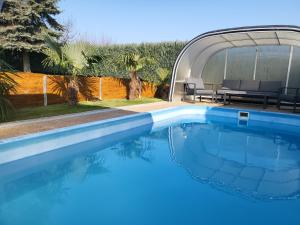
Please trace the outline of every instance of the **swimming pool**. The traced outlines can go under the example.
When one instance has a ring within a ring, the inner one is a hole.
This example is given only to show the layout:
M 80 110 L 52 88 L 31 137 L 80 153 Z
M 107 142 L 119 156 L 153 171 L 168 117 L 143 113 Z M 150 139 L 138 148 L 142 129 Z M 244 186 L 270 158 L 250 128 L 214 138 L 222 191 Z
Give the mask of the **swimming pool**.
M 238 121 L 239 110 L 196 106 L 176 108 L 76 126 L 13 139 L 3 140 L 0 145 L 0 225 L 17 225 L 21 224 L 42 225 L 70 224 L 74 225 L 149 224 L 246 224 L 300 224 L 300 218 L 300 116 L 249 111 L 249 121 Z

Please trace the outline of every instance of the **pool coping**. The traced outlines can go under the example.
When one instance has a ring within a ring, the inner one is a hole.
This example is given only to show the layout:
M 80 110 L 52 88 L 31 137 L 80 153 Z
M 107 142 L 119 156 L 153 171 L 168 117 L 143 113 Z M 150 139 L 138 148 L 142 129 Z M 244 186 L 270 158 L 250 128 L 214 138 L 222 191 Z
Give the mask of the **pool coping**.
M 0 140 L 0 164 L 3 164 L 21 159 L 52 151 L 65 147 L 100 138 L 109 136 L 115 134 L 148 125 L 152 129 L 156 127 L 155 125 L 182 117 L 190 115 L 205 119 L 208 116 L 218 116 L 224 118 L 233 119 L 237 120 L 239 112 L 246 111 L 250 113 L 249 120 L 267 123 L 271 126 L 277 126 L 281 124 L 295 127 L 300 129 L 300 115 L 296 115 L 274 112 L 265 112 L 253 110 L 207 106 L 201 106 L 192 105 L 188 106 L 178 106 L 123 116 L 107 119 L 69 126 L 21 136 L 4 139 Z
M 228 110 L 238 112 L 243 112 L 245 111 L 257 114 L 261 114 L 278 117 L 279 116 L 287 118 L 296 118 L 300 120 L 300 115 L 294 114 L 285 113 L 277 112 L 269 112 L 250 109 L 227 108 L 215 106 L 208 106 L 188 105 L 183 106 L 176 106 L 157 110 L 153 110 L 146 112 L 142 112 L 130 115 L 121 116 L 112 118 L 105 119 L 97 121 L 90 122 L 79 124 L 58 128 L 53 129 L 45 131 L 37 132 L 15 137 L 7 138 L 0 140 L 0 144 L 16 141 L 20 141 L 19 140 L 37 137 L 42 135 L 46 135 L 64 131 L 68 131 L 70 130 L 83 128 L 95 125 L 98 125 L 107 123 L 141 116 L 149 114 L 151 115 L 160 113 L 168 111 L 178 110 L 195 109 L 199 108 L 208 109 L 218 109 L 226 111 Z M 106 111 L 100 111 L 104 113 L 106 112 L 117 111 L 121 108 L 115 108 L 113 109 L 109 109 Z M 87 112 L 79 113 L 81 115 L 86 115 L 97 114 L 95 113 Z M 76 116 L 79 115 L 75 113 L 72 115 Z M 60 117 L 62 116 L 57 116 Z
M 238 108 L 242 110 L 255 110 L 265 112 L 276 112 L 286 114 L 290 114 L 290 112 L 284 111 L 277 111 L 277 109 L 271 107 L 266 110 L 264 110 L 256 105 L 255 104 L 253 109 L 253 104 L 249 105 L 248 104 L 244 105 L 224 105 L 220 103 L 200 102 L 195 103 L 187 102 L 171 102 L 162 101 L 158 102 L 138 104 L 118 107 L 114 108 L 108 108 L 99 110 L 95 110 L 77 113 L 68 114 L 38 118 L 26 120 L 14 121 L 0 124 L 0 140 L 8 139 L 9 138 L 22 136 L 35 133 L 47 131 L 55 129 L 77 125 L 81 124 L 113 118 L 121 117 L 126 115 L 139 114 L 137 113 L 147 112 L 155 110 L 165 109 L 177 106 L 204 106 L 215 107 L 234 108 Z
M 104 113 L 130 109 L 130 108 L 134 108 L 146 106 L 156 105 L 159 103 L 163 103 L 163 101 L 161 102 L 146 103 L 140 104 L 131 105 L 116 107 L 112 108 L 100 109 L 93 110 L 82 112 L 76 113 L 72 113 L 60 115 L 52 116 L 41 117 L 39 118 L 27 119 L 16 121 L 7 122 L 0 124 L 0 129 L 3 128 L 18 125 L 23 125 L 32 123 L 37 122 L 45 122 L 58 119 L 66 119 L 76 117 L 92 115 Z

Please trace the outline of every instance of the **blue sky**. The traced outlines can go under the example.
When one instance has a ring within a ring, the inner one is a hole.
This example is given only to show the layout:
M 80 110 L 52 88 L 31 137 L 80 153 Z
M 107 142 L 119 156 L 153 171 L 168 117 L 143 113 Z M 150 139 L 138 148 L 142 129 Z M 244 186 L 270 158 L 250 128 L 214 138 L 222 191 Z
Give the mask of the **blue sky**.
M 282 1 L 272 0 L 253 0 L 249 1 L 239 0 L 135 0 L 61 0 L 59 5 L 63 12 L 59 17 L 61 21 L 73 20 L 73 28 L 78 38 L 84 38 L 93 41 L 100 41 L 104 39 L 110 40 L 114 43 L 129 43 L 152 42 L 183 40 L 189 40 L 197 35 L 212 30 L 240 26 L 278 24 L 300 25 L 300 0 L 286 0 Z

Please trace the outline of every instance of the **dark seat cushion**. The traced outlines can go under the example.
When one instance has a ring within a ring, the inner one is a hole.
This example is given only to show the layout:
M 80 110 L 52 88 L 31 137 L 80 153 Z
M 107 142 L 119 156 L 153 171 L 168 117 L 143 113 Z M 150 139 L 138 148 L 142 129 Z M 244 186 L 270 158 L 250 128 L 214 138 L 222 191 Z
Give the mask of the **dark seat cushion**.
M 225 89 L 221 88 L 223 89 L 217 90 L 217 94 L 220 95 L 228 94 L 235 95 L 241 95 L 246 94 L 246 91 L 233 90 Z
M 259 91 L 264 92 L 274 92 L 278 93 L 280 88 L 281 88 L 282 82 L 280 81 L 262 81 L 260 82 Z
M 197 89 L 196 92 L 197 95 L 211 95 L 215 92 L 212 90 L 205 90 Z
M 203 89 L 196 89 L 195 94 L 196 95 L 213 95 L 214 93 L 214 91 L 213 90 Z M 194 95 L 194 89 L 188 89 L 186 94 L 189 95 Z
M 270 97 L 276 97 L 277 99 L 278 93 L 272 92 L 268 92 L 252 91 L 239 91 L 241 92 L 236 94 L 239 95 L 237 94 L 242 95 L 243 95 L 251 97 L 251 96 L 254 97 L 265 97 L 263 96 Z
M 259 89 L 260 81 L 254 80 L 241 80 L 240 89 L 240 90 L 247 91 L 258 91 Z
M 298 94 L 297 95 L 296 90 L 291 89 L 289 92 L 289 89 L 287 93 L 281 93 L 279 94 L 279 98 L 286 99 L 300 99 L 300 93 Z M 294 91 L 296 92 L 291 92 Z
M 300 96 L 291 95 L 285 94 L 280 94 L 279 97 L 280 100 L 288 101 L 292 102 L 296 101 L 299 102 L 300 100 Z
M 260 94 L 268 97 L 273 97 L 277 98 L 278 97 L 278 93 L 276 92 L 262 91 L 260 92 L 255 92 L 258 93 L 262 93 Z
M 239 90 L 241 81 L 239 80 L 229 80 L 225 79 L 223 82 L 222 89 L 225 90 Z

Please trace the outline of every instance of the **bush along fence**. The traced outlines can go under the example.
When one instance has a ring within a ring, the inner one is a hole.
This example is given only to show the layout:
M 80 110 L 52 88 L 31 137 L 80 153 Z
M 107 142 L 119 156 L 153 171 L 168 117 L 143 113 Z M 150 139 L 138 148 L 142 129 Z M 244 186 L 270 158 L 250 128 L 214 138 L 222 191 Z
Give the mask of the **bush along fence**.
M 94 56 L 102 58 L 101 62 L 98 62 L 92 69 L 92 71 L 82 71 L 84 75 L 95 74 L 108 74 L 114 77 L 123 78 L 128 77 L 128 73 L 126 69 L 119 61 L 121 56 L 129 52 L 133 52 L 145 57 L 155 59 L 156 63 L 155 65 L 149 65 L 139 72 L 139 75 L 143 80 L 156 83 L 160 81 L 159 76 L 154 72 L 158 67 L 166 69 L 171 72 L 174 64 L 178 55 L 186 43 L 184 42 L 171 42 L 153 43 L 131 44 L 125 44 L 119 45 L 115 44 L 109 45 L 99 45 L 82 41 L 69 44 L 72 49 L 76 49 L 80 52 L 83 51 L 88 56 Z M 42 61 L 46 58 L 42 53 L 30 53 L 31 63 L 31 71 L 37 73 L 43 73 L 45 74 L 52 73 L 52 69 L 43 67 Z M 10 65 L 15 69 L 22 72 L 21 56 L 10 51 L 4 51 L 3 56 Z
M 18 73 L 15 75 L 11 75 L 18 84 L 16 88 L 16 92 L 11 94 L 9 98 L 14 106 L 18 108 L 33 106 L 46 106 L 52 104 L 57 104 L 65 102 L 66 85 L 64 81 L 63 76 L 42 74 L 38 73 Z M 78 79 L 80 84 L 78 97 L 80 101 L 87 101 L 111 99 L 123 98 L 127 98 L 129 89 L 128 84 L 128 80 L 114 77 L 79 76 Z M 142 87 L 142 97 L 154 97 L 158 88 L 153 83 L 143 82 Z

